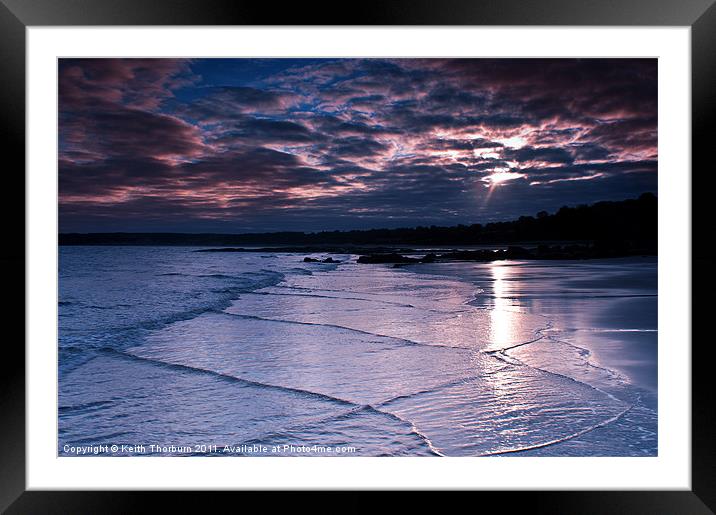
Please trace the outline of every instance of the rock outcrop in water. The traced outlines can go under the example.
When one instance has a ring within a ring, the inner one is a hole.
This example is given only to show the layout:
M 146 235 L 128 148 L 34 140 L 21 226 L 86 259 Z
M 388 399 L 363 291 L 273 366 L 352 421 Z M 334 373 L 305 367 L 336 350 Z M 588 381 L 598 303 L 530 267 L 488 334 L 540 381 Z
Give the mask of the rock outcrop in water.
M 335 260 L 331 257 L 328 257 L 322 260 L 316 258 L 306 257 L 303 260 L 303 262 L 310 263 L 321 263 L 338 264 L 342 262 L 339 260 Z
M 389 264 L 428 263 L 454 261 L 466 261 L 487 262 L 501 260 L 568 260 L 597 259 L 621 257 L 655 255 L 655 250 L 650 247 L 634 246 L 627 245 L 623 242 L 598 242 L 593 244 L 556 245 L 552 246 L 543 244 L 532 248 L 513 246 L 503 249 L 459 250 L 447 251 L 439 254 L 431 253 L 426 255 L 422 258 L 412 257 L 396 253 L 380 253 L 361 255 L 356 262 L 366 264 Z
M 364 255 L 359 257 L 357 261 L 358 263 L 379 264 L 395 264 L 418 263 L 431 263 L 436 261 L 437 257 L 435 254 L 428 254 L 421 258 L 416 258 L 405 256 L 394 252 L 392 253 L 383 253 Z
M 386 254 L 372 254 L 360 256 L 357 261 L 358 263 L 373 264 L 409 263 L 417 263 L 421 261 L 418 259 L 405 256 L 395 253 L 390 253 Z
M 270 252 L 314 254 L 320 253 L 343 254 L 355 254 L 384 253 L 395 252 L 395 247 L 373 246 L 338 246 L 323 245 L 319 246 L 302 246 L 298 247 L 292 246 L 281 246 L 254 248 L 232 247 L 222 247 L 193 250 L 193 252 L 226 253 L 252 253 L 261 252 L 263 253 Z M 401 248 L 401 252 L 414 252 L 414 250 L 407 248 Z

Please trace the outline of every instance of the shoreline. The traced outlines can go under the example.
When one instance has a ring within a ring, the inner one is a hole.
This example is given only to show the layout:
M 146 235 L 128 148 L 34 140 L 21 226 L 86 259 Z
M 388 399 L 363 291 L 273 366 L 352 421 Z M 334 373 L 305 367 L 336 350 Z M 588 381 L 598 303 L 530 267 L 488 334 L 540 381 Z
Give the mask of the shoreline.
M 485 246 L 481 248 L 457 248 L 451 247 L 418 249 L 393 247 L 358 247 L 354 248 L 325 246 L 293 247 L 268 247 L 256 248 L 234 247 L 223 247 L 193 250 L 193 252 L 212 253 L 226 253 L 271 252 L 305 254 L 325 254 L 358 255 L 356 262 L 362 264 L 391 264 L 396 265 L 460 261 L 465 262 L 488 262 L 513 259 L 543 261 L 604 259 L 630 257 L 657 257 L 656 247 L 633 245 L 623 242 L 610 243 L 580 244 L 558 245 L 540 244 L 529 246 L 503 245 Z M 312 257 L 305 257 L 303 262 L 314 262 L 321 261 Z M 334 262 L 329 256 L 324 262 Z

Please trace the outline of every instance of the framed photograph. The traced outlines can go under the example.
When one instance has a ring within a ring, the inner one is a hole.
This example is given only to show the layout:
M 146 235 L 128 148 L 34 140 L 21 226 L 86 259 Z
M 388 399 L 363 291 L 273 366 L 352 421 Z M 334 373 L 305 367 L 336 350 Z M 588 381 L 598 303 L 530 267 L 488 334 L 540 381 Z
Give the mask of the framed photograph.
M 709 304 L 692 301 L 692 287 L 705 293 L 711 284 L 709 238 L 691 239 L 711 232 L 702 197 L 710 193 L 705 164 L 716 101 L 716 10 L 711 1 L 626 2 L 618 6 L 578 2 L 502 2 L 498 7 L 453 0 L 439 9 L 424 2 L 358 7 L 348 20 L 289 7 L 286 11 L 226 2 L 61 2 L 4 0 L 0 7 L 7 152 L 18 160 L 5 174 L 23 206 L 5 204 L 8 221 L 24 208 L 25 225 L 11 224 L 7 268 L 24 269 L 24 299 L 7 312 L 25 320 L 25 346 L 12 345 L 3 376 L 2 505 L 9 513 L 135 511 L 139 490 L 159 491 L 186 510 L 189 490 L 470 490 L 482 495 L 514 495 L 545 513 L 713 513 L 716 502 L 709 345 L 693 331 Z

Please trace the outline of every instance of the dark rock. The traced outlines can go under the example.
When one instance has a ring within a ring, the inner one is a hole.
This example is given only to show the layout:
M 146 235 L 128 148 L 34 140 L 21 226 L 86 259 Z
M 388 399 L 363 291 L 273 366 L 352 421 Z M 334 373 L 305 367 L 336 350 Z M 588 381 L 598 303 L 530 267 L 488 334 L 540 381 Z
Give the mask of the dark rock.
M 343 246 L 325 245 L 314 245 L 312 246 L 281 246 L 254 248 L 227 247 L 199 249 L 192 252 L 252 252 L 271 253 L 275 252 L 284 253 L 323 254 L 355 254 L 386 253 L 395 252 L 395 247 L 375 246 L 363 246 L 347 245 Z M 401 248 L 401 252 L 414 253 L 413 249 Z
M 514 246 L 510 246 L 506 251 L 506 255 L 508 259 L 529 259 L 535 256 L 528 250 L 522 247 Z
M 202 249 L 196 250 L 193 252 L 250 252 L 253 250 L 241 248 L 227 247 L 220 247 L 222 248 L 218 248 Z
M 381 264 L 404 263 L 415 263 L 421 261 L 418 259 L 412 258 L 395 253 L 389 253 L 387 254 L 373 254 L 360 256 L 357 261 L 358 263 L 371 264 Z
M 334 260 L 332 257 L 328 257 L 322 260 L 316 258 L 306 257 L 305 257 L 303 261 L 307 263 L 322 263 L 337 264 L 342 262 L 338 260 Z
M 464 251 L 456 251 L 445 253 L 440 256 L 440 259 L 470 261 L 491 261 L 497 259 L 502 259 L 502 257 L 498 257 L 498 252 L 494 252 L 490 250 Z

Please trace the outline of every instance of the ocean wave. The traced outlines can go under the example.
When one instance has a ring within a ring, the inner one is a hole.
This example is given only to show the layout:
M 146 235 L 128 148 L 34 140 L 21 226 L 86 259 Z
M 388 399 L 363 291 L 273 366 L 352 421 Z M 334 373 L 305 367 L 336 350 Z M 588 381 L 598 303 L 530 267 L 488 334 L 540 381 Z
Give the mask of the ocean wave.
M 272 384 L 251 380 L 221 372 L 183 364 L 159 360 L 154 358 L 144 357 L 133 353 L 123 352 L 111 347 L 100 348 L 100 352 L 116 355 L 130 359 L 134 359 L 170 369 L 212 376 L 219 379 L 240 383 L 251 386 L 290 393 L 333 402 L 346 406 L 357 406 L 357 404 L 351 401 L 328 395 L 299 388 L 294 388 Z
M 562 287 L 542 288 L 541 278 L 523 277 L 526 269 L 514 264 L 507 273 L 496 265 L 449 265 L 459 277 L 377 267 L 369 269 L 350 263 L 336 266 L 297 266 L 295 254 L 267 262 L 255 254 L 208 253 L 183 260 L 176 248 L 162 252 L 181 263 L 168 263 L 182 278 L 151 282 L 157 269 L 137 258 L 140 272 L 108 277 L 112 268 L 105 261 L 94 277 L 83 268 L 73 289 L 63 292 L 64 298 L 80 299 L 76 305 L 60 304 L 74 325 L 60 321 L 60 430 L 65 441 L 95 431 L 91 442 L 116 432 L 123 438 L 170 433 L 174 438 L 208 435 L 241 442 L 364 442 L 364 455 L 502 455 L 580 453 L 591 454 L 585 446 L 606 434 L 621 441 L 613 453 L 648 455 L 655 452 L 656 412 L 644 410 L 638 393 L 577 338 L 596 338 L 600 332 L 614 331 L 615 336 L 645 326 L 634 323 L 613 329 L 601 326 L 590 307 L 571 302 L 576 298 L 602 299 L 637 296 L 630 291 L 563 292 Z M 554 311 L 554 299 L 583 316 L 571 319 Z M 566 320 L 578 320 L 588 329 L 565 336 Z M 519 304 L 532 297 L 547 300 L 548 304 Z M 123 300 L 116 290 L 140 301 L 136 305 Z M 125 398 L 133 399 L 119 410 L 112 403 Z M 174 399 L 167 404 L 157 390 Z
M 170 324 L 191 319 L 206 313 L 220 312 L 227 307 L 242 294 L 278 284 L 287 277 L 282 272 L 263 269 L 258 271 L 248 271 L 240 275 L 212 274 L 203 277 L 231 281 L 225 288 L 205 288 L 199 291 L 206 301 L 196 306 L 168 312 L 139 311 L 134 305 L 122 303 L 105 305 L 95 304 L 85 304 L 75 301 L 70 304 L 60 304 L 61 307 L 70 307 L 78 311 L 71 313 L 60 313 L 61 318 L 58 347 L 61 352 L 59 363 L 60 375 L 71 372 L 90 360 L 99 349 L 107 346 L 122 349 L 134 346 L 141 342 L 148 333 Z M 87 323 L 87 315 L 92 311 L 113 313 L 113 316 L 106 315 L 99 319 L 103 323 L 94 329 Z M 78 323 L 78 336 L 73 336 L 74 332 L 69 330 L 67 318 Z M 123 316 L 126 311 L 130 316 Z M 214 295 L 207 296 L 208 291 Z M 180 274 L 187 277 L 191 274 Z M 185 299 L 189 292 L 184 294 Z
M 305 275 L 313 275 L 313 271 L 303 268 L 302 268 L 296 267 L 298 268 L 294 268 L 290 269 L 290 273 L 292 274 Z

